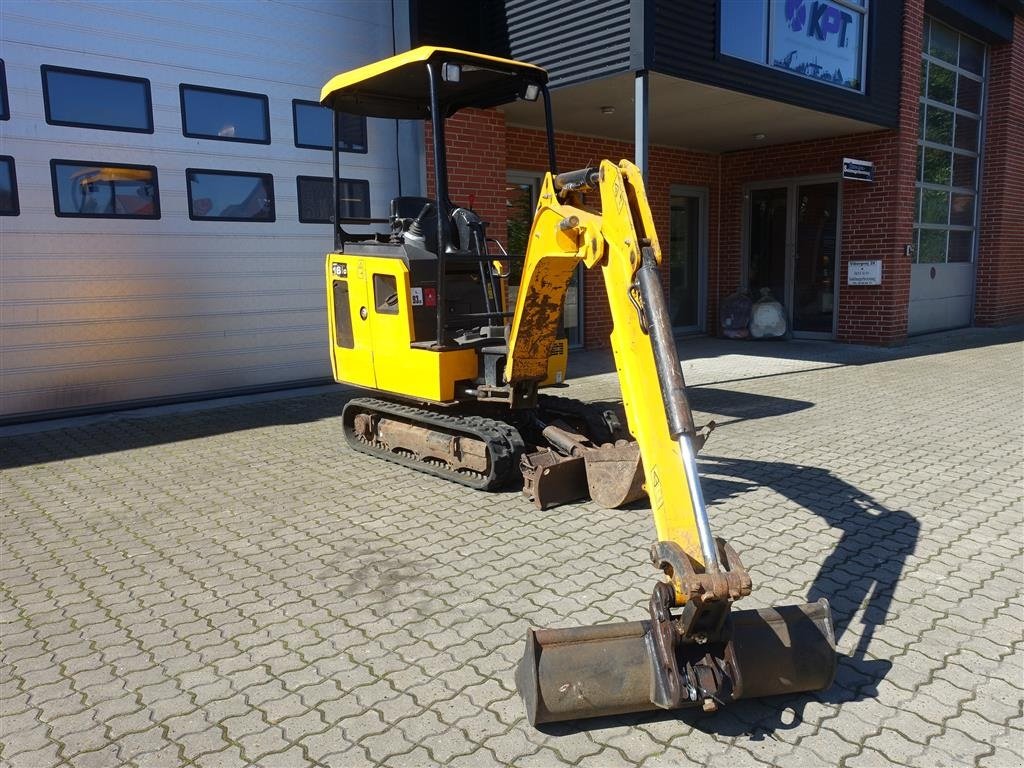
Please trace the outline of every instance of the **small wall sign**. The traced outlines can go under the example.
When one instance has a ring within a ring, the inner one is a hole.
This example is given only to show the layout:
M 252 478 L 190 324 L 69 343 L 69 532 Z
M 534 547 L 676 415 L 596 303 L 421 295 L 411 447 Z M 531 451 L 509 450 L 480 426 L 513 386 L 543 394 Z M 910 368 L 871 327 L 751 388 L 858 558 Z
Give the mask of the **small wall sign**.
M 861 260 L 855 261 L 851 260 L 848 264 L 848 275 L 847 284 L 852 286 L 857 285 L 880 285 L 882 281 L 882 260 Z
M 869 161 L 850 158 L 843 158 L 842 165 L 842 177 L 843 179 L 873 182 L 874 174 L 874 167 L 873 162 Z

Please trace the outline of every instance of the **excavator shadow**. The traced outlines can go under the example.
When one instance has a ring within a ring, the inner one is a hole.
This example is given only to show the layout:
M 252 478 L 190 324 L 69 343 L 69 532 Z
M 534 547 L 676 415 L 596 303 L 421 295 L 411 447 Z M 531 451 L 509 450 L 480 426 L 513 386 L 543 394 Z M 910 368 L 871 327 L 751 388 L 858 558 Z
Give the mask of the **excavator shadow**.
M 826 597 L 831 605 L 839 656 L 835 682 L 829 689 L 818 693 L 780 696 L 737 702 L 711 716 L 694 709 L 648 712 L 539 726 L 552 735 L 670 720 L 707 733 L 747 737 L 753 740 L 770 739 L 775 731 L 792 729 L 803 723 L 806 709 L 816 703 L 828 706 L 873 698 L 893 664 L 887 659 L 869 657 L 873 632 L 889 618 L 893 594 L 907 558 L 915 551 L 921 525 L 909 512 L 887 508 L 873 497 L 820 467 L 701 455 L 700 462 L 703 489 L 709 505 L 737 498 L 756 489 L 767 488 L 823 519 L 832 528 L 840 531 L 839 541 L 825 559 L 806 593 L 807 603 Z M 757 567 L 751 569 L 755 580 L 754 594 L 744 602 L 753 602 L 757 595 Z

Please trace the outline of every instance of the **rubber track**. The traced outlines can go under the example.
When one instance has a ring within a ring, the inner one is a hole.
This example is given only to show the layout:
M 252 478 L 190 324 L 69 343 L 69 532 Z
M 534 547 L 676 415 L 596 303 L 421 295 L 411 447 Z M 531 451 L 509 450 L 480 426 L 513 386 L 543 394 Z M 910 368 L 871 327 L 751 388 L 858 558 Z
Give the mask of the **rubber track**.
M 494 490 L 500 488 L 519 476 L 519 459 L 525 447 L 521 436 L 516 428 L 502 421 L 478 416 L 457 416 L 374 398 L 353 398 L 343 408 L 343 430 L 347 442 L 354 450 L 479 490 Z M 465 435 L 485 442 L 490 456 L 490 474 L 484 478 L 464 474 L 374 447 L 359 440 L 351 429 L 356 412 L 370 412 L 454 435 Z

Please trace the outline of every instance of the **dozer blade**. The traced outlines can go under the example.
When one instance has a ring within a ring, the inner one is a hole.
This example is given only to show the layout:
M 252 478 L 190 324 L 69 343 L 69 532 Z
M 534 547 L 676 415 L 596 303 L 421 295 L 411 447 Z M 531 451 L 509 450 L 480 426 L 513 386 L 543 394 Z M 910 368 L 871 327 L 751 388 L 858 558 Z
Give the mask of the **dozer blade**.
M 835 639 L 828 602 L 823 598 L 817 602 L 757 610 L 731 611 L 723 642 L 679 646 L 676 651 L 678 670 L 688 670 L 680 682 L 687 693 L 680 707 L 702 705 L 707 709 L 741 699 L 822 690 L 832 685 L 836 667 Z M 656 653 L 651 620 L 562 629 L 530 629 L 527 634 L 525 653 L 516 672 L 516 683 L 531 725 L 653 710 L 658 708 L 653 702 L 656 675 Z M 719 681 L 712 705 L 700 696 L 712 676 Z

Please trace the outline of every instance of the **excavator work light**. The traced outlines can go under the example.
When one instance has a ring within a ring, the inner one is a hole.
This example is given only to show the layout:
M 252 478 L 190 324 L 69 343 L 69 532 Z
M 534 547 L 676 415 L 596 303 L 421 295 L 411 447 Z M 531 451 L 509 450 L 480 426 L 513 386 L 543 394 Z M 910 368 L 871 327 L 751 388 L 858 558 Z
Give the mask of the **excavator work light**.
M 445 82 L 452 83 L 459 83 L 461 79 L 462 69 L 461 65 L 459 63 L 449 62 L 444 62 L 442 69 L 442 77 Z

